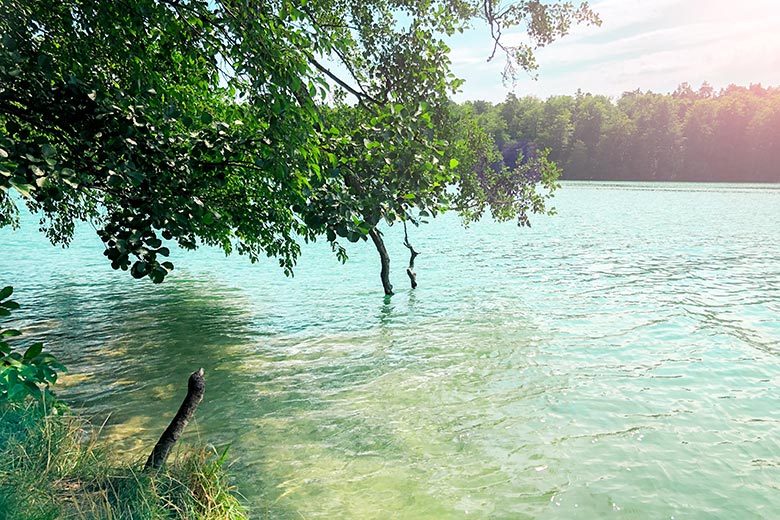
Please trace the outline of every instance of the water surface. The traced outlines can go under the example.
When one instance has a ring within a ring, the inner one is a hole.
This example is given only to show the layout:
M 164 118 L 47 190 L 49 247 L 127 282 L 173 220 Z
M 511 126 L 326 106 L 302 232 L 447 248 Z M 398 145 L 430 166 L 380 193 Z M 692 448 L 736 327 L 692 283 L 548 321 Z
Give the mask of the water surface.
M 452 215 L 411 231 L 411 240 L 421 253 L 416 262 L 420 288 L 410 291 L 402 269 L 408 258 L 398 226 L 386 230 L 397 294 L 387 301 L 381 294 L 378 257 L 369 242 L 350 247 L 350 262 L 340 266 L 325 243 L 306 246 L 294 279 L 287 279 L 272 261 L 253 266 L 244 258 L 225 258 L 219 251 L 174 252 L 177 269 L 161 287 L 135 280 L 109 268 L 93 230 L 85 226 L 67 251 L 50 246 L 29 217 L 19 231 L 0 230 L 0 281 L 14 284 L 23 310 L 20 323 L 32 337 L 39 337 L 71 367 L 59 394 L 100 421 L 111 413 L 106 432 L 122 448 L 143 457 L 178 406 L 188 373 L 203 366 L 209 387 L 188 438 L 218 445 L 231 444 L 237 484 L 259 518 L 378 518 L 776 518 L 780 511 L 780 187 L 752 185 L 565 183 L 555 200 L 557 216 L 535 218 L 531 230 L 483 220 L 464 231 Z

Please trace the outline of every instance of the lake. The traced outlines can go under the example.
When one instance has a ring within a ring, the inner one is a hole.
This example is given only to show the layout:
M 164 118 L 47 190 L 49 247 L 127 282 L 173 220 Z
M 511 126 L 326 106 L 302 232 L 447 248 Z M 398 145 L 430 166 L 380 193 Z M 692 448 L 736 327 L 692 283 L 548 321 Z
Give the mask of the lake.
M 186 436 L 191 441 L 231 447 L 236 483 L 258 518 L 418 519 L 629 518 L 777 518 L 780 509 L 780 186 L 764 185 L 569 183 L 553 199 L 558 215 L 533 218 L 531 229 L 484 220 L 464 230 L 455 216 L 447 215 L 410 231 L 410 240 L 421 253 L 416 261 L 419 289 L 410 290 L 404 271 L 408 258 L 400 225 L 385 230 L 397 295 L 385 300 L 379 279 L 379 259 L 370 242 L 350 245 L 347 265 L 339 264 L 325 242 L 305 246 L 294 278 L 286 278 L 273 260 L 257 264 L 213 250 L 172 251 L 176 271 L 159 287 L 111 270 L 92 228 L 83 225 L 69 250 L 51 247 L 28 215 L 19 231 L 0 230 L 0 284 L 14 284 L 24 333 L 41 340 L 70 367 L 58 394 L 100 424 L 110 413 L 104 434 L 123 450 L 144 459 L 180 403 L 190 372 L 205 367 L 207 394 Z

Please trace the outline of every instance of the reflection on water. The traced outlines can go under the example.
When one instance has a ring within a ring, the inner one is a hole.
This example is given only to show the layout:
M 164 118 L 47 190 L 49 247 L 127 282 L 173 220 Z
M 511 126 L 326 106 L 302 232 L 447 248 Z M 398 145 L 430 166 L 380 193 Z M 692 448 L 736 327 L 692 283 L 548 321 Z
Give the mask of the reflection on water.
M 286 279 L 273 265 L 255 266 L 212 250 L 180 255 L 173 277 L 160 287 L 137 282 L 104 266 L 99 241 L 85 231 L 66 252 L 49 247 L 29 221 L 21 232 L 0 231 L 0 278 L 14 282 L 25 313 L 19 323 L 31 336 L 43 338 L 72 369 L 60 393 L 101 421 L 110 413 L 107 430 L 120 447 L 142 458 L 177 407 L 189 372 L 204 366 L 209 388 L 188 437 L 219 445 L 231 443 L 239 487 L 258 514 L 276 518 L 718 518 L 774 517 L 780 506 L 776 483 L 780 474 L 780 367 L 780 189 L 761 186 L 570 183 L 557 196 L 558 216 L 537 219 L 532 230 L 481 221 L 464 232 L 452 216 L 412 231 L 420 250 L 417 291 L 408 291 L 402 267 L 407 255 L 399 229 L 386 230 L 398 295 L 384 300 L 378 280 L 378 259 L 368 243 L 354 248 L 347 266 L 338 264 L 324 243 L 308 246 L 294 279 Z

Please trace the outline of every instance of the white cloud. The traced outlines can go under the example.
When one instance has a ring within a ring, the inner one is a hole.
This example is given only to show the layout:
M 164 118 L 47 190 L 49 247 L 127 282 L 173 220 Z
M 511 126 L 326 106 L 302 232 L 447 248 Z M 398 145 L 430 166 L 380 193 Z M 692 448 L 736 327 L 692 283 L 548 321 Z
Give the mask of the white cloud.
M 516 90 L 521 95 L 528 93 L 544 96 L 560 93 L 572 93 L 578 88 L 596 93 L 615 95 L 638 88 L 665 92 L 673 90 L 680 83 L 686 81 L 695 86 L 706 80 L 715 86 L 756 83 L 780 85 L 780 0 L 743 0 L 738 4 L 724 0 L 604 0 L 593 5 L 604 21 L 601 28 L 579 28 L 570 36 L 538 52 L 540 78 L 538 82 L 522 81 Z M 467 45 L 453 45 L 453 63 L 457 74 L 468 79 L 460 99 L 489 99 L 495 101 L 503 99 L 508 91 L 501 85 L 500 76 L 503 63 L 497 56 L 496 63 L 486 63 L 488 36 L 470 35 Z

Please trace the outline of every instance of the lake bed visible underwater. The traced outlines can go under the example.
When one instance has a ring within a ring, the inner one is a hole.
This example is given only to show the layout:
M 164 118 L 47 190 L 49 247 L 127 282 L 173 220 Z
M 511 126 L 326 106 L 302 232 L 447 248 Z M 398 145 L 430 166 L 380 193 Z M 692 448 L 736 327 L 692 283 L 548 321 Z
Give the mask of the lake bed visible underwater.
M 370 241 L 350 246 L 348 264 L 340 265 L 325 242 L 305 246 L 294 278 L 288 280 L 272 259 L 257 264 L 213 250 L 173 251 L 174 273 L 160 287 L 111 270 L 93 230 L 84 225 L 70 249 L 52 248 L 28 215 L 20 231 L 0 230 L 0 285 L 13 284 L 23 333 L 41 339 L 69 368 L 59 395 L 100 422 L 110 413 L 105 435 L 143 459 L 178 407 L 190 372 L 205 367 L 207 392 L 186 439 L 230 447 L 236 482 L 258 518 L 356 519 L 539 518 L 778 518 L 780 510 L 780 186 L 766 185 L 564 183 L 554 200 L 558 215 L 534 218 L 530 230 L 484 220 L 464 230 L 452 214 L 410 230 L 410 240 L 421 253 L 415 262 L 420 288 L 410 291 L 404 271 L 408 258 L 400 225 L 385 230 L 397 294 L 386 301 L 378 277 L 379 259 Z

